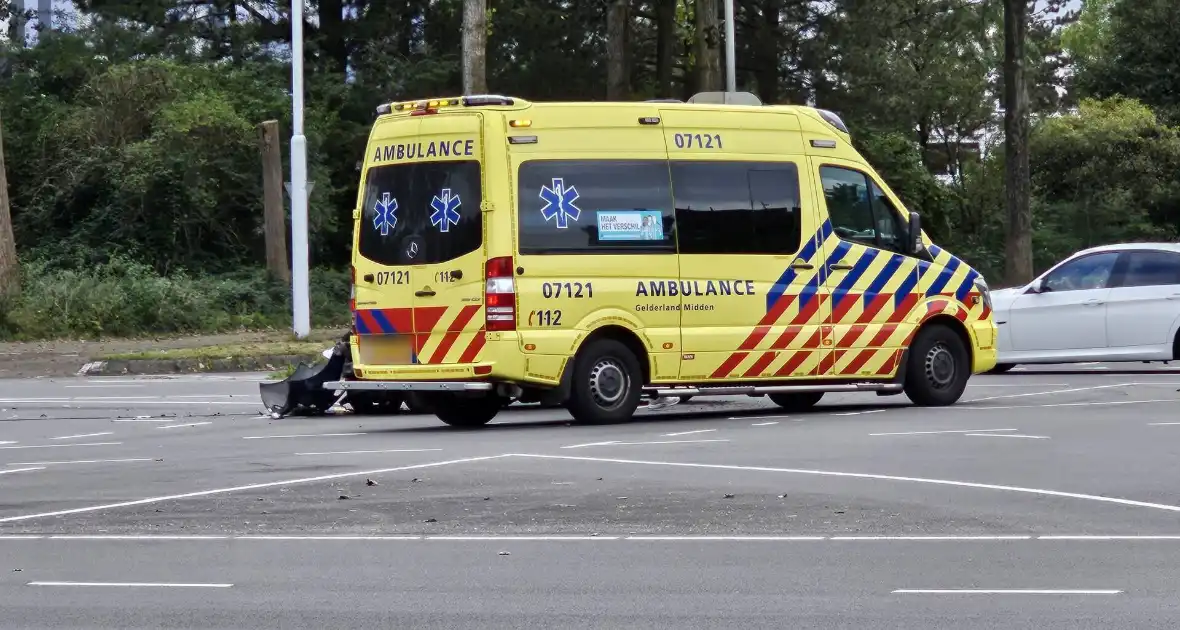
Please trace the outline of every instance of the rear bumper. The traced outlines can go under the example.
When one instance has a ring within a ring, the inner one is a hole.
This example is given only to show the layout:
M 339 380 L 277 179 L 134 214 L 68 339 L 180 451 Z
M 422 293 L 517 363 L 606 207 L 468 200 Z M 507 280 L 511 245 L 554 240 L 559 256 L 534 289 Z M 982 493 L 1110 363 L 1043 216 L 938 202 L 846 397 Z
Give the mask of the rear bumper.
M 336 381 L 334 382 L 325 382 L 322 386 L 326 389 L 349 391 L 415 391 L 438 392 L 468 392 L 489 391 L 493 388 L 493 384 L 489 382 L 469 381 Z

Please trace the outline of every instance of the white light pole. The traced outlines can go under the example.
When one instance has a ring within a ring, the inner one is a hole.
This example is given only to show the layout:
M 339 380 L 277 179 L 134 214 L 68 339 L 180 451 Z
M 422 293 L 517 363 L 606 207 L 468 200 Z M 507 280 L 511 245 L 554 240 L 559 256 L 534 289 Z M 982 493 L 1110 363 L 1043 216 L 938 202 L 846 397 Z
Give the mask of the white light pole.
M 725 28 L 726 79 L 728 92 L 736 92 L 735 31 L 735 13 L 733 0 L 724 0 Z
M 306 140 L 304 133 L 303 74 L 303 0 L 292 0 L 291 20 L 292 36 L 292 85 L 293 133 L 290 144 L 291 160 L 291 186 L 289 191 L 291 202 L 293 327 L 297 338 L 306 338 L 310 333 L 308 240 L 308 202 Z

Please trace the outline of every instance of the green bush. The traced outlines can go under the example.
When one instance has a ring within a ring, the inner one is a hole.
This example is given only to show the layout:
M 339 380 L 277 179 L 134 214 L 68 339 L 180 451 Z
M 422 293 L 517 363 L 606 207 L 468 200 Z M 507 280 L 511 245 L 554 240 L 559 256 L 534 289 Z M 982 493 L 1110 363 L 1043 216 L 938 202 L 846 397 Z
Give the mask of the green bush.
M 279 329 L 291 327 L 290 288 L 269 279 L 263 270 L 254 269 L 216 276 L 195 276 L 181 271 L 165 276 L 157 275 L 150 266 L 124 258 L 117 258 L 85 270 L 55 268 L 44 262 L 35 261 L 24 264 L 21 296 L 5 306 L 0 321 L 0 337 L 17 340 L 75 338 L 125 337 L 160 334 L 211 333 L 248 329 Z M 311 276 L 311 296 L 314 326 L 347 325 L 349 282 L 346 272 L 314 269 Z

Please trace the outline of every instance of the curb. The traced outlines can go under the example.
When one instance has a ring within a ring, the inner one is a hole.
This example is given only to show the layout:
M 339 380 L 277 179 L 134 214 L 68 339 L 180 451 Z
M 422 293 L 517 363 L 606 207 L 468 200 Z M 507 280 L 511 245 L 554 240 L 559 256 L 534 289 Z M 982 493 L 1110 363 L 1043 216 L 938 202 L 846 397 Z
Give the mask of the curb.
M 212 373 L 273 371 L 302 362 L 311 364 L 322 358 L 318 353 L 304 355 L 267 355 L 255 357 L 233 357 L 213 359 L 138 359 L 94 361 L 85 364 L 77 371 L 76 376 L 181 374 L 186 373 Z

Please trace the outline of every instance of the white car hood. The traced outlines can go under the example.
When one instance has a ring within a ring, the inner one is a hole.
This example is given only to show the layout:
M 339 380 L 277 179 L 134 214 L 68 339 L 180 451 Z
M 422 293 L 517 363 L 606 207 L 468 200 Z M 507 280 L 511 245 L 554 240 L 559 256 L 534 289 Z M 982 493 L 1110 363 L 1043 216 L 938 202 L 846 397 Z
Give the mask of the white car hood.
M 1008 312 L 1012 304 L 1024 291 L 1026 287 L 1015 287 L 990 291 L 993 311 L 998 322 L 1006 320 Z

